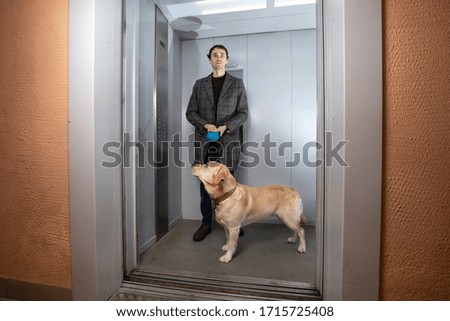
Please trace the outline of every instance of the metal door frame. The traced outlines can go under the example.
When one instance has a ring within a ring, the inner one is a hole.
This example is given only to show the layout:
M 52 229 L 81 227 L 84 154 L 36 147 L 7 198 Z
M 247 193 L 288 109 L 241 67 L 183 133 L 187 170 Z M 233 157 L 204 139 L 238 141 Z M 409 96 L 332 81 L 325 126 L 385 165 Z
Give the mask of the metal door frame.
M 322 297 L 327 300 L 378 300 L 379 280 L 381 208 L 382 102 L 382 65 L 381 0 L 323 0 L 323 55 L 324 59 L 323 98 L 325 131 L 333 131 L 335 139 L 344 139 L 349 142 L 344 149 L 344 155 L 350 166 L 345 168 L 337 166 L 325 167 L 323 177 L 323 229 L 324 233 L 323 278 L 320 286 Z M 116 260 L 123 255 L 127 264 L 125 274 L 132 269 L 136 261 L 135 220 L 133 205 L 119 202 L 122 194 L 120 186 L 109 186 L 112 172 L 105 172 L 96 162 L 102 159 L 101 144 L 108 136 L 104 129 L 110 127 L 113 132 L 119 130 L 112 117 L 100 117 L 98 108 L 108 102 L 113 102 L 110 109 L 100 110 L 109 116 L 120 114 L 120 100 L 113 97 L 121 83 L 117 66 L 121 61 L 120 47 L 114 46 L 120 37 L 123 22 L 117 17 L 122 8 L 121 1 L 101 0 L 70 0 L 69 5 L 69 122 L 70 201 L 73 290 L 73 300 L 107 299 L 124 278 L 120 273 L 123 263 Z M 131 209 L 122 222 L 105 216 L 104 211 L 109 208 L 109 214 L 122 212 L 122 207 Z M 112 235 L 116 241 L 122 239 L 125 246 L 113 246 L 105 235 Z M 103 61 L 105 56 L 103 48 L 111 53 L 107 61 Z M 124 228 L 124 237 L 113 232 Z

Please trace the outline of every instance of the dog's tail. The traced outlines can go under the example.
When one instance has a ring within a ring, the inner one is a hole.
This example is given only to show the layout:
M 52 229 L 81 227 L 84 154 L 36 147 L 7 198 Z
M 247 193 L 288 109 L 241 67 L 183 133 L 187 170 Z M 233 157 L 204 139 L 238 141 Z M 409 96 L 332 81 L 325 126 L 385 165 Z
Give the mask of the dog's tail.
M 301 197 L 299 200 L 300 219 L 300 224 L 305 225 L 307 224 L 307 219 L 303 212 L 304 208 L 303 207 L 303 203 Z
M 300 220 L 300 224 L 305 225 L 307 224 L 307 220 L 306 216 L 302 213 L 301 212 Z

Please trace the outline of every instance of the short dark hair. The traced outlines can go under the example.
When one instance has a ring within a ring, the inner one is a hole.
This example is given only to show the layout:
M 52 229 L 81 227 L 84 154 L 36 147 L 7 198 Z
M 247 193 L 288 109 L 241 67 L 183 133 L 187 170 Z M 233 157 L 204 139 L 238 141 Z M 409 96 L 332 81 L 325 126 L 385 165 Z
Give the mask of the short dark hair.
M 214 45 L 214 46 L 210 48 L 208 55 L 207 54 L 208 59 L 211 59 L 211 54 L 214 49 L 221 49 L 225 50 L 227 58 L 227 59 L 229 58 L 228 51 L 226 47 L 220 44 L 218 44 Z

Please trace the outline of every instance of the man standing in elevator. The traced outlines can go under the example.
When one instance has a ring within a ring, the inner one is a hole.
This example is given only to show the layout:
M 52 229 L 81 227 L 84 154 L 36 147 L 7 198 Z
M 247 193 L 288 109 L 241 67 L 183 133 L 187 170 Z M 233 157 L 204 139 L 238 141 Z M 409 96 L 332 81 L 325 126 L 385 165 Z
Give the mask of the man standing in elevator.
M 195 128 L 195 162 L 206 163 L 211 160 L 218 160 L 225 164 L 233 174 L 237 168 L 240 160 L 242 137 L 242 126 L 247 119 L 248 109 L 246 91 L 242 80 L 227 73 L 225 68 L 229 60 L 228 50 L 222 45 L 216 44 L 210 50 L 207 56 L 212 67 L 212 73 L 206 77 L 200 79 L 195 82 L 186 113 L 186 118 Z M 210 233 L 213 216 L 213 208 L 211 200 L 202 183 L 200 183 L 202 223 L 199 229 L 195 232 L 193 237 L 194 241 L 201 241 Z

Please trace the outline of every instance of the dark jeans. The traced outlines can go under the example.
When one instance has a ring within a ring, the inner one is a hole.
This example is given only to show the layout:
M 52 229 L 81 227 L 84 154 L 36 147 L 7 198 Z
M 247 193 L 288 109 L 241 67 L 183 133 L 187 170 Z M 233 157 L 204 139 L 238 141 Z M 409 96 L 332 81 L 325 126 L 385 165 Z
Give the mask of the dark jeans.
M 200 204 L 202 216 L 203 216 L 202 223 L 206 225 L 211 225 L 213 219 L 214 211 L 210 197 L 205 188 L 203 183 L 200 183 L 200 188 L 201 204 Z M 206 163 L 210 161 L 218 160 L 220 158 L 220 154 L 218 154 L 216 148 L 210 148 L 206 154 L 204 161 Z M 231 174 L 234 175 L 234 173 L 232 170 Z

